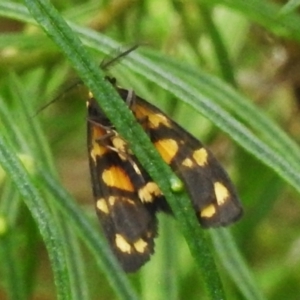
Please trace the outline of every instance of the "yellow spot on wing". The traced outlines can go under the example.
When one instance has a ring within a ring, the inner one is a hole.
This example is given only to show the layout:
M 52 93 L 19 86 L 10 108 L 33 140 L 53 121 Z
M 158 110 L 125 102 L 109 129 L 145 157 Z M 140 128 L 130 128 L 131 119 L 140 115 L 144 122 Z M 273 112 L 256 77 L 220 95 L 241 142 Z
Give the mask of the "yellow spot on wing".
M 145 186 L 140 189 L 139 188 L 138 195 L 142 202 L 152 202 L 154 196 L 160 196 L 161 194 L 161 192 L 159 188 L 156 183 L 152 182 L 148 182 Z
M 115 196 L 110 196 L 108 199 L 109 205 L 112 206 L 115 204 L 116 198 Z
M 118 234 L 116 234 L 115 237 L 115 243 L 118 249 L 123 252 L 130 254 L 131 252 L 131 246 L 122 235 Z
M 114 147 L 119 151 L 118 154 L 122 160 L 126 160 L 126 155 L 125 155 L 128 151 L 126 142 L 119 136 L 115 136 L 111 139 Z
M 228 190 L 223 184 L 219 182 L 215 182 L 214 184 L 214 188 L 217 201 L 218 205 L 221 205 L 225 203 L 230 194 Z
M 213 216 L 216 212 L 215 206 L 212 204 L 209 205 L 205 207 L 205 208 L 201 210 L 200 215 L 201 217 L 205 218 L 209 218 Z
M 207 164 L 207 160 L 208 154 L 205 148 L 200 148 L 202 149 L 195 150 L 193 153 L 193 157 L 196 162 L 199 166 L 203 166 Z
M 185 166 L 189 168 L 193 167 L 194 164 L 193 163 L 191 159 L 189 158 L 187 158 L 182 161 L 182 165 Z
M 126 197 L 122 197 L 118 196 L 119 197 L 114 196 L 110 196 L 109 195 L 108 200 L 106 203 L 108 202 L 109 206 L 114 206 L 116 202 L 120 204 L 121 203 L 126 203 L 128 205 L 135 205 L 135 201 L 131 199 Z
M 135 248 L 137 252 L 142 253 L 144 253 L 147 246 L 147 244 L 143 239 L 139 239 L 138 241 L 134 243 L 134 248 Z
M 109 168 L 104 170 L 102 174 L 102 179 L 106 185 L 128 191 L 134 191 L 134 188 L 130 179 L 126 173 L 123 169 L 118 167 L 119 166 L 112 166 Z
M 109 212 L 109 210 L 106 202 L 104 198 L 101 198 L 97 200 L 96 205 L 97 209 L 98 209 L 102 212 L 106 214 L 110 213 Z
M 175 156 L 178 150 L 178 145 L 176 141 L 172 139 L 163 139 L 156 142 L 155 141 L 155 146 L 158 151 L 164 160 L 168 165 L 171 161 Z
M 147 119 L 149 124 L 147 125 L 151 128 L 156 128 L 160 126 L 161 123 L 167 127 L 171 127 L 171 124 L 167 117 L 159 113 L 154 113 L 148 109 L 139 105 L 137 109 L 134 111 L 135 113 L 136 118 L 140 120 L 144 120 Z
M 156 128 L 160 126 L 160 124 L 162 124 L 168 127 L 170 127 L 170 123 L 168 119 L 164 116 L 161 114 L 151 114 L 147 116 L 149 117 L 148 118 L 150 125 L 148 125 L 152 128 Z

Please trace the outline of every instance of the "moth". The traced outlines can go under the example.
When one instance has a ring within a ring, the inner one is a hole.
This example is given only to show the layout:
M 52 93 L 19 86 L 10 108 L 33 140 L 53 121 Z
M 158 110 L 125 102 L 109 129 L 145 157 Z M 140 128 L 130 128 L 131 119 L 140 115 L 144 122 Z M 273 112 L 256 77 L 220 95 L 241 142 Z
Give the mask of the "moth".
M 91 94 L 87 102 L 87 136 L 89 163 L 96 210 L 103 230 L 113 252 L 123 268 L 127 272 L 135 272 L 145 263 L 149 260 L 154 251 L 154 239 L 157 234 L 157 220 L 156 215 L 159 211 L 171 213 L 171 209 L 158 186 L 142 166 L 129 147 L 127 142 L 119 133 L 101 109 Z M 131 91 L 118 87 L 114 78 L 107 77 L 108 81 L 112 84 L 130 109 L 163 159 L 183 182 L 190 196 L 195 213 L 201 225 L 206 228 L 211 227 L 225 226 L 239 219 L 242 214 L 242 207 L 234 187 L 226 172 L 210 151 L 199 141 L 160 110 Z

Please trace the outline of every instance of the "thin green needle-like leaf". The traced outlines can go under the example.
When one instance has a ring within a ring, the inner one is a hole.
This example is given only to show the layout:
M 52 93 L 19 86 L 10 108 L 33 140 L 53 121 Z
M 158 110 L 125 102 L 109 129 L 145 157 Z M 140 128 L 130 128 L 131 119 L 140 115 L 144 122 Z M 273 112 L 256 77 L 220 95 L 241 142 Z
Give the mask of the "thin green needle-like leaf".
M 292 12 L 296 10 L 300 5 L 300 1 L 298 0 L 291 0 L 289 1 L 285 4 L 284 5 L 281 9 L 280 14 L 287 14 Z
M 67 264 L 62 244 L 62 237 L 60 236 L 60 232 L 55 224 L 47 207 L 37 191 L 37 190 L 33 181 L 25 170 L 18 159 L 15 157 L 13 149 L 7 144 L 1 136 L 0 139 L 0 163 L 5 171 L 7 172 L 20 193 L 23 197 L 25 202 L 32 214 L 38 226 L 47 248 L 54 272 L 54 276 L 57 292 L 58 299 L 71 299 L 70 284 L 67 269 Z
M 246 299 L 253 300 L 261 300 L 265 299 L 258 288 L 256 283 L 253 277 L 249 272 L 249 270 L 240 254 L 237 250 L 237 248 L 229 231 L 225 229 L 218 229 L 211 233 L 215 247 L 216 251 L 226 268 L 228 272 L 232 277 L 235 282 L 237 287 L 242 292 Z
M 20 111 L 18 115 L 18 122 L 19 128 L 22 128 L 22 132 L 18 131 L 18 135 L 23 134 L 23 143 L 19 143 L 29 151 L 38 163 L 43 165 L 46 170 L 53 175 L 54 171 L 49 148 L 39 126 L 38 119 L 32 117 L 33 113 L 30 106 L 30 102 L 26 99 L 33 99 L 33 98 L 20 81 L 16 75 L 11 75 L 9 79 L 11 84 L 11 94 L 15 101 L 17 107 Z M 55 223 L 60 226 L 64 239 L 63 247 L 65 248 L 69 271 L 72 288 L 72 299 L 84 299 L 87 283 L 83 274 L 82 268 L 80 268 L 80 263 L 82 260 L 80 256 L 76 251 L 77 248 L 75 240 L 75 236 L 69 233 L 71 229 L 65 220 L 58 213 L 52 215 Z M 10 117 L 8 120 L 9 123 L 8 128 L 13 128 L 14 124 L 14 119 Z M 29 243 L 33 242 L 37 239 L 29 240 Z M 29 227 L 29 232 L 33 232 Z M 31 244 L 32 248 L 36 246 Z
M 281 14 L 281 7 L 277 4 L 275 2 L 269 1 L 253 0 L 249 1 L 239 0 L 197 0 L 201 3 L 205 3 L 208 5 L 214 5 L 218 4 L 235 10 L 246 15 L 250 19 L 259 24 L 265 27 L 276 35 L 293 39 L 300 41 L 300 35 L 299 28 L 300 20 L 299 16 L 295 13 Z
M 2 227 L 5 221 L 7 229 L 5 232 L 1 232 L 0 239 L 0 257 L 1 265 L 3 272 L 5 288 L 7 289 L 7 296 L 11 299 L 18 299 L 23 300 L 27 299 L 25 291 L 24 281 L 21 275 L 21 270 L 22 272 L 21 266 L 18 262 L 14 248 L 14 244 L 16 243 L 16 239 L 14 237 L 11 233 L 11 229 L 9 227 L 8 220 L 5 216 L 6 211 L 1 211 L 0 216 Z
M 202 5 L 201 9 L 201 13 L 202 17 L 206 24 L 206 27 L 209 33 L 214 46 L 215 54 L 219 64 L 221 73 L 223 77 L 223 79 L 234 86 L 236 86 L 232 65 L 230 62 L 229 56 L 223 41 L 220 33 L 215 25 L 213 21 L 212 14 L 212 13 L 208 6 L 204 5 Z

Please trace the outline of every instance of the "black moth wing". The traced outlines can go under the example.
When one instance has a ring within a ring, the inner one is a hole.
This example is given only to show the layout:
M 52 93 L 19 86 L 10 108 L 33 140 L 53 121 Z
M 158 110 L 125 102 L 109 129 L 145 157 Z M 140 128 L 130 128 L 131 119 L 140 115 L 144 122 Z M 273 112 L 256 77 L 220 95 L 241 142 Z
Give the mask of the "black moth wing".
M 135 157 L 127 147 L 126 142 L 119 136 L 94 99 L 90 98 L 88 102 L 88 120 L 87 124 L 88 136 L 88 147 L 91 176 L 96 209 L 103 230 L 115 255 L 126 272 L 133 272 L 150 259 L 150 255 L 154 252 L 154 238 L 157 234 L 157 220 L 155 215 L 157 207 L 154 203 L 164 201 L 164 200 L 157 186 L 139 164 Z
M 134 96 L 134 98 L 130 105 L 132 111 L 147 133 L 164 160 L 168 163 L 173 170 L 184 183 L 187 190 L 190 196 L 197 216 L 202 226 L 209 227 L 225 226 L 235 221 L 241 217 L 242 213 L 242 207 L 234 187 L 228 175 L 210 151 L 202 145 L 202 143 L 185 130 L 156 107 L 152 105 L 138 96 Z M 118 88 L 119 93 L 124 100 L 128 98 L 128 90 Z

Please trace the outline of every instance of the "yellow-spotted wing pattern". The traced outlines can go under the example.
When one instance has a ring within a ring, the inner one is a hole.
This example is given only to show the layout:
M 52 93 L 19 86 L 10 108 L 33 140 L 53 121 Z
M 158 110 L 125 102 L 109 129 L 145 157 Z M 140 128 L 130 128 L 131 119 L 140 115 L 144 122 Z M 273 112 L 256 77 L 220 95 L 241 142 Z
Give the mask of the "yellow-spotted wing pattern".
M 171 212 L 171 210 L 157 185 L 143 168 L 124 140 L 115 129 L 91 95 L 88 101 L 88 146 L 90 166 L 96 209 L 104 232 L 115 255 L 126 272 L 133 272 L 139 269 L 150 257 L 154 250 L 154 239 L 157 234 L 157 222 L 156 215 L 157 211 Z M 164 160 L 184 183 L 189 194 L 199 222 L 204 227 L 214 227 L 227 225 L 237 220 L 242 214 L 242 208 L 232 184 L 227 174 L 209 150 L 204 147 L 201 143 L 157 108 L 129 91 L 115 87 L 122 98 L 126 102 Z M 113 85 L 115 80 L 109 79 Z

